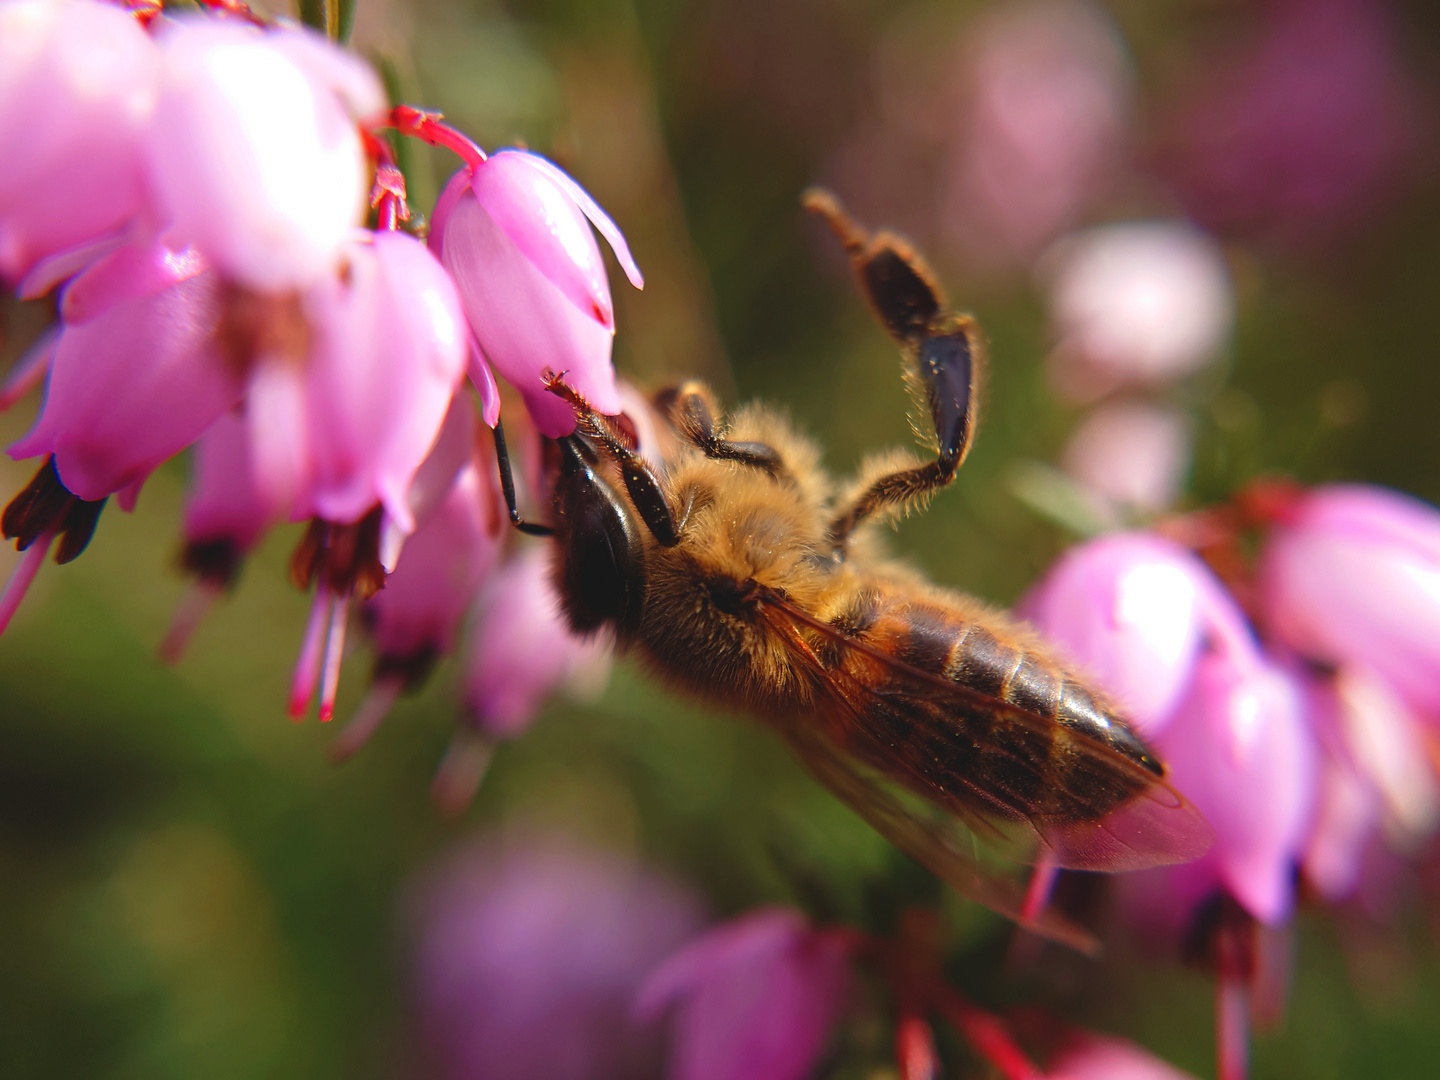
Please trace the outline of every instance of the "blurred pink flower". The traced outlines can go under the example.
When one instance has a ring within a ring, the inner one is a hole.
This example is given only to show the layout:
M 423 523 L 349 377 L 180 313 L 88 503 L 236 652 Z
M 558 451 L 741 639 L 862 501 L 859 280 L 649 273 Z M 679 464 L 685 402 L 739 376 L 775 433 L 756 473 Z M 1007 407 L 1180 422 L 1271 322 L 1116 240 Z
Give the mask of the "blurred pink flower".
M 1270 532 L 1260 559 L 1258 590 L 1261 618 L 1268 631 L 1310 663 L 1363 670 L 1384 681 L 1416 715 L 1433 724 L 1440 724 L 1440 511 L 1418 500 L 1387 489 L 1361 485 L 1329 485 L 1304 493 Z
M 255 478 L 264 499 L 291 506 L 292 516 L 346 524 L 361 520 L 378 503 L 403 534 L 415 528 L 408 498 L 410 483 L 435 442 L 465 370 L 465 323 L 453 283 L 422 243 L 405 234 L 383 231 L 346 244 L 344 273 L 324 278 L 304 295 L 303 307 L 311 338 L 309 353 L 298 366 L 290 357 L 260 357 L 251 380 L 246 412 L 254 448 Z
M 162 462 L 191 444 L 220 416 L 239 401 L 243 385 L 223 355 L 217 335 L 221 317 L 220 283 L 192 248 L 177 249 L 160 240 L 123 246 L 90 266 L 68 286 L 60 308 L 64 325 L 51 361 L 43 408 L 33 430 L 9 449 L 13 459 L 52 454 L 61 483 L 80 499 L 98 500 L 125 489 L 122 498 L 131 502 L 144 480 Z
M 974 66 L 972 97 L 949 151 L 945 228 L 953 243 L 981 261 L 1027 264 L 1052 238 L 1077 224 L 1110 178 L 1123 152 L 1130 112 L 1131 76 L 1125 50 L 1116 27 L 1101 7 L 1083 0 L 1031 0 L 1005 5 L 973 32 Z
M 1195 72 L 1175 111 L 1157 127 L 1164 132 L 1162 160 L 1192 214 L 1213 227 L 1229 231 L 1268 233 L 1290 242 L 1327 237 L 1381 209 L 1403 179 L 1406 164 L 1418 145 L 1422 121 L 1416 88 L 1408 76 L 1384 0 L 1276 0 L 1261 6 L 1254 34 L 1196 58 Z
M 1209 649 L 1198 658 L 1194 679 L 1174 719 L 1155 740 L 1156 748 L 1169 767 L 1169 781 L 1204 813 L 1217 835 L 1211 853 L 1199 862 L 1169 871 L 1171 877 L 1211 878 L 1237 900 L 1255 920 L 1274 926 L 1288 919 L 1294 903 L 1294 879 L 1312 823 L 1319 778 L 1317 748 L 1299 689 L 1286 673 L 1263 658 L 1242 624 L 1228 634 L 1213 634 Z
M 288 27 L 263 30 L 237 20 L 184 16 L 168 22 L 158 38 L 163 55 L 160 95 L 147 143 L 150 176 L 163 213 L 180 235 L 197 246 L 226 277 L 257 291 L 274 292 L 306 287 L 338 269 L 349 232 L 363 223 L 370 175 L 356 120 L 378 114 L 387 103 L 378 79 L 362 61 L 304 28 Z
M 1088 414 L 1071 436 L 1061 458 L 1064 470 L 1095 494 L 1132 513 L 1154 513 L 1168 508 L 1180 494 L 1190 461 L 1189 437 L 1190 427 L 1185 416 L 1175 410 L 1138 401 L 1122 400 L 1101 405 Z
M 416 1022 L 422 1050 L 444 1080 L 623 1080 L 651 1073 L 660 1053 L 656 1038 L 630 1018 L 630 1006 L 646 972 L 683 942 L 699 924 L 699 905 L 685 889 L 628 861 L 554 837 L 525 836 L 506 848 L 492 839 L 461 850 L 416 882 L 406 908 L 415 944 L 412 981 Z
M 145 195 L 142 137 L 156 104 L 159 52 L 133 16 L 116 5 L 88 0 L 13 0 L 0 5 L 0 160 L 5 163 L 0 173 L 0 278 L 17 283 L 39 260 L 123 229 L 143 208 Z
M 247 425 L 238 412 L 228 412 L 219 417 L 196 443 L 193 455 L 192 480 L 184 508 L 184 533 L 187 547 L 223 545 L 237 560 L 249 552 L 269 527 L 285 516 L 285 508 L 272 505 L 263 500 L 254 482 Z
M 1225 346 L 1234 322 L 1233 289 L 1223 250 L 1202 231 L 1181 222 L 1149 221 L 1101 226 L 1076 233 L 1057 244 L 1046 257 L 1043 272 L 1049 291 L 1050 318 L 1056 343 L 1049 362 L 1056 386 L 1071 399 L 1090 400 L 1122 385 L 1156 385 L 1178 380 L 1217 358 Z
M 1016 609 L 1112 695 L 1145 738 L 1161 732 L 1189 687 L 1212 607 L 1229 602 L 1217 580 L 1205 565 L 1186 549 L 1152 534 L 1136 532 L 1108 535 L 1071 548 L 1026 595 Z
M 653 1017 L 672 1005 L 676 1012 L 669 1072 L 670 1080 L 800 1080 L 811 1073 L 841 1012 L 850 982 L 850 943 L 844 935 L 813 928 L 797 911 L 766 907 L 711 929 L 669 958 L 648 977 L 635 1005 L 641 1016 Z
M 332 756 L 342 760 L 352 755 L 371 737 L 400 693 L 421 685 L 438 658 L 450 652 L 459 627 L 478 590 L 498 562 L 509 527 L 492 460 L 468 463 L 457 475 L 446 498 L 406 542 L 384 588 L 367 602 L 361 613 L 369 628 L 377 653 L 371 692 L 332 748 Z
M 1044 1074 L 1046 1080 L 1194 1080 L 1191 1076 L 1129 1041 L 1119 1038 L 1083 1033 L 1071 1038 L 1049 1062 Z
M 503 151 L 458 171 L 449 181 L 436 206 L 429 243 L 455 279 L 474 335 L 471 375 L 484 400 L 486 422 L 492 425 L 500 407 L 488 363 L 520 391 L 542 434 L 557 438 L 574 428 L 573 410 L 543 389 L 541 374 L 547 369 L 560 373 L 602 413 L 615 414 L 621 410 L 610 359 L 614 324 L 613 308 L 603 260 L 586 218 L 606 237 L 631 283 L 640 288 L 644 282 L 619 229 L 575 181 L 545 159 L 523 151 Z

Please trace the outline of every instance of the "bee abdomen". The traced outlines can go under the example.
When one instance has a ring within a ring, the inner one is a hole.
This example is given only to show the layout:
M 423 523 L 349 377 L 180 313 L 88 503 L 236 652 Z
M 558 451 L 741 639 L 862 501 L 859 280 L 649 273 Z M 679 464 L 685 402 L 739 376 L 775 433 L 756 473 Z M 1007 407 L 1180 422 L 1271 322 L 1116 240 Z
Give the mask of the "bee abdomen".
M 890 615 L 904 619 L 905 633 L 895 633 L 897 658 L 916 668 L 997 699 L 1104 744 L 1152 770 L 1158 770 L 1144 745 L 1131 732 L 1122 718 L 1103 705 L 1087 687 L 1070 676 L 1049 656 L 1001 637 L 979 622 L 964 619 L 952 612 L 917 606 Z

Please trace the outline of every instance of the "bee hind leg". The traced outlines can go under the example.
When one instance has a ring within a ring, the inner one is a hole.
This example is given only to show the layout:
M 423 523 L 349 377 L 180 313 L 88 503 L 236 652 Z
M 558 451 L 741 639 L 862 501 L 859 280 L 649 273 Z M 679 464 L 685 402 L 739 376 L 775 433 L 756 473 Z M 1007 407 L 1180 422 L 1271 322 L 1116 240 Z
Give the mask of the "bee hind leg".
M 972 442 L 984 351 L 977 323 L 968 316 L 951 312 L 927 262 L 903 239 L 886 231 L 871 235 L 851 219 L 831 193 L 814 188 L 804 196 L 804 206 L 822 217 L 844 245 L 865 295 L 883 326 L 902 348 L 906 381 L 919 417 L 916 427 L 923 444 L 937 455 L 933 462 L 891 469 L 866 484 L 833 521 L 829 534 L 842 554 L 851 531 L 865 519 L 879 512 L 904 513 L 950 483 Z

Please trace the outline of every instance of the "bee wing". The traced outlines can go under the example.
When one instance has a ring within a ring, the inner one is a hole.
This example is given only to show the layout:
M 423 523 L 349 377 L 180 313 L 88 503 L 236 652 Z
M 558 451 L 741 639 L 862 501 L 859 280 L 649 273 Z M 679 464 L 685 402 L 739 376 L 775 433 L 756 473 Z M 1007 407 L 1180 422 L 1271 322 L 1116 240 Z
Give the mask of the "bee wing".
M 1164 780 L 1110 747 L 1053 721 L 914 667 L 851 637 L 773 594 L 764 600 L 769 622 L 811 660 L 812 674 L 825 689 L 827 701 L 818 719 L 837 752 L 860 759 L 883 776 L 951 814 L 1000 855 L 1023 862 L 1052 864 L 1061 868 L 1113 872 L 1185 862 L 1200 857 L 1213 843 L 1213 831 L 1198 810 Z M 857 679 L 841 654 L 847 649 L 862 654 L 860 668 L 883 672 L 883 678 Z M 985 765 L 969 774 L 941 764 L 983 755 Z M 820 662 L 805 633 L 820 634 L 819 646 L 841 662 Z
M 819 725 L 799 719 L 779 723 L 780 731 L 817 780 L 822 783 L 886 839 L 966 897 L 1047 938 L 1092 955 L 1098 952 L 1097 938 L 1052 908 L 1026 912 L 1025 891 L 1014 881 L 994 873 L 975 858 L 970 838 L 952 817 L 939 812 L 935 805 L 917 806 L 833 743 Z

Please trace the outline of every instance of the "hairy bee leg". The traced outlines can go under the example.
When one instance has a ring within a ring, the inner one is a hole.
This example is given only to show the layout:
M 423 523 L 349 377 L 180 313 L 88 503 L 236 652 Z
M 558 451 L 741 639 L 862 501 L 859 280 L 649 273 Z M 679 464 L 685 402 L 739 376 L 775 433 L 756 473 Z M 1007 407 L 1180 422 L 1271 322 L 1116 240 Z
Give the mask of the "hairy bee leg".
M 492 431 L 501 486 L 511 524 L 522 533 L 537 536 L 551 536 L 555 531 L 549 526 L 525 521 L 521 516 L 518 509 L 516 490 L 507 446 L 502 425 L 497 417 L 496 423 Z
M 732 441 L 721 436 L 716 418 L 717 410 L 712 395 L 701 383 L 691 381 L 662 392 L 656 399 L 655 405 L 669 417 L 681 435 L 712 459 L 733 461 L 775 474 L 782 470 L 782 460 L 773 448 L 763 443 Z
M 679 530 L 674 512 L 665 496 L 659 479 L 649 465 L 621 440 L 608 418 L 596 411 L 581 394 L 563 382 L 563 375 L 546 374 L 546 389 L 571 405 L 575 411 L 578 431 L 600 446 L 619 466 L 624 484 L 633 506 L 658 543 L 666 547 L 673 547 L 679 542 Z
M 850 534 L 863 519 L 883 509 L 908 507 L 948 485 L 971 447 L 982 358 L 980 333 L 974 319 L 947 311 L 942 292 L 924 259 L 899 237 L 883 232 L 872 236 L 850 218 L 831 193 L 814 188 L 803 197 L 806 208 L 822 216 L 846 248 L 866 297 L 885 328 L 903 347 L 906 381 L 920 410 L 928 415 L 934 432 L 923 440 L 938 455 L 935 461 L 882 475 L 869 484 L 836 518 L 829 529 L 837 550 L 842 552 Z

